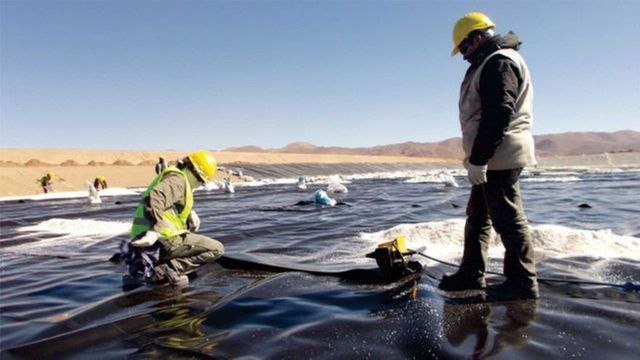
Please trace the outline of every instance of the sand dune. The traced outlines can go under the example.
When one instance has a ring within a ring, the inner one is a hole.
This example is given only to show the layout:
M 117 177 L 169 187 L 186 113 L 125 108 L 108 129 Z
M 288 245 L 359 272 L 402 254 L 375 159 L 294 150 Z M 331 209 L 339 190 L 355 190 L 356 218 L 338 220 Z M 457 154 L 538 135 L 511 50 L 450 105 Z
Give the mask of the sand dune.
M 25 149 L 5 148 L 0 150 L 0 196 L 37 194 L 42 192 L 37 180 L 49 171 L 55 172 L 58 178 L 54 180 L 54 190 L 59 191 L 84 190 L 84 181 L 92 181 L 97 176 L 105 176 L 111 187 L 146 187 L 155 175 L 154 166 L 159 156 L 163 156 L 169 161 L 174 161 L 187 155 L 189 151 L 138 151 L 116 150 L 74 149 Z M 452 161 L 442 159 L 393 156 L 340 155 L 328 154 L 253 153 L 213 152 L 220 166 L 230 166 L 246 164 L 315 163 L 446 163 Z M 216 176 L 219 180 L 230 175 L 219 171 Z M 236 177 L 231 181 L 240 181 Z
M 187 155 L 189 151 L 142 151 L 120 150 L 70 149 L 29 149 L 1 148 L 0 153 L 0 164 L 7 165 L 23 164 L 29 166 L 35 166 L 58 165 L 64 162 L 72 161 L 80 165 L 112 164 L 117 165 L 146 165 L 155 164 L 159 156 L 164 156 L 168 161 L 180 159 Z M 226 164 L 242 162 L 249 163 L 353 163 L 369 162 L 374 163 L 416 163 L 433 162 L 437 163 L 451 161 L 437 158 L 407 157 L 403 156 L 375 156 L 361 155 L 269 153 L 227 152 L 213 151 L 215 156 L 219 163 Z

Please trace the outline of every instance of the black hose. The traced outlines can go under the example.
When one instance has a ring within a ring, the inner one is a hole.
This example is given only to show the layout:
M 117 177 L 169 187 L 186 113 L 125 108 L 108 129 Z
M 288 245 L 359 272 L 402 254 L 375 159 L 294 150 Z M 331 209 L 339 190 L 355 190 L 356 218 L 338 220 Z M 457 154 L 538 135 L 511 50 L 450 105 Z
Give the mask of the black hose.
M 633 284 L 631 281 L 628 281 L 623 284 L 617 284 L 600 282 L 592 281 L 574 280 L 566 279 L 542 278 L 538 277 L 537 280 L 539 281 L 546 282 L 567 283 L 583 285 L 595 285 L 616 287 L 624 289 L 626 291 L 640 291 L 640 285 Z M 450 266 L 454 267 L 459 268 L 459 265 L 448 262 L 432 257 L 421 252 L 416 251 L 412 253 L 423 256 L 428 259 Z M 486 273 L 500 276 L 505 277 L 504 273 L 490 271 L 486 271 Z

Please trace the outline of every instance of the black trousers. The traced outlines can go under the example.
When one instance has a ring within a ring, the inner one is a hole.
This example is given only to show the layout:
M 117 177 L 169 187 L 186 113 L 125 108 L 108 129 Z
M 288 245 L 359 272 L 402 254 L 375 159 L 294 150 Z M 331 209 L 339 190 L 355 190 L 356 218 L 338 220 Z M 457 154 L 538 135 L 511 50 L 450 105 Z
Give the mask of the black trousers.
M 472 186 L 471 192 L 466 210 L 467 218 L 465 226 L 464 243 L 464 253 L 460 271 L 478 276 L 483 276 L 486 268 L 487 254 L 492 225 L 499 235 L 505 248 L 503 271 L 508 280 L 526 288 L 537 288 L 534 252 L 527 220 L 521 200 L 519 178 L 522 169 L 513 169 L 509 170 L 487 171 L 487 183 Z

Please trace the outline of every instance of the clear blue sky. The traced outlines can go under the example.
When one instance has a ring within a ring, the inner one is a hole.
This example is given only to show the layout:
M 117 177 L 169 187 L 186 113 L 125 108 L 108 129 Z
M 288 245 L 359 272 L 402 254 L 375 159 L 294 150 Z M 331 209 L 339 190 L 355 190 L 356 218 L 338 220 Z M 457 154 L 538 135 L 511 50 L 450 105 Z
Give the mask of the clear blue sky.
M 640 1 L 490 1 L 332 2 L 94 1 L 0 1 L 0 117 L 0 147 L 64 147 L 130 149 L 217 149 L 245 145 L 280 147 L 294 141 L 306 141 L 317 145 L 357 147 L 414 141 L 433 142 L 460 135 L 457 114 L 458 89 L 467 65 L 460 57 L 451 58 L 451 30 L 455 21 L 467 11 L 482 10 L 492 18 L 501 34 L 513 29 L 523 39 L 522 51 L 533 75 L 535 94 L 535 134 L 575 131 L 614 131 L 624 129 L 640 130 Z

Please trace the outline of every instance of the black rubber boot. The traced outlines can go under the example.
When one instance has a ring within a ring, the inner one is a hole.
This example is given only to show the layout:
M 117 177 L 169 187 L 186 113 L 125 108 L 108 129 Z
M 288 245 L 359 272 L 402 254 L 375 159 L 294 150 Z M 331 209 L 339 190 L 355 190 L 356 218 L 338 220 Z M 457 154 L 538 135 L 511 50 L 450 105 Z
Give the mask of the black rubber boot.
M 539 299 L 539 293 L 537 285 L 529 286 L 525 286 L 513 281 L 507 280 L 500 284 L 488 287 L 486 292 L 488 301 L 502 301 L 525 300 Z
M 454 291 L 477 290 L 484 290 L 486 287 L 486 282 L 483 275 L 474 275 L 460 271 L 455 273 L 450 275 L 444 275 L 438 287 L 440 290 L 447 291 Z

